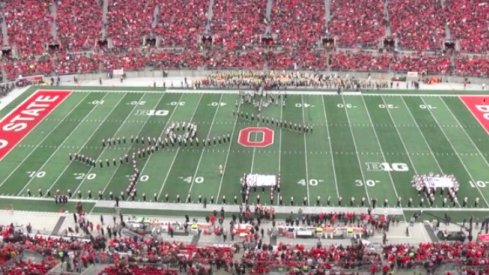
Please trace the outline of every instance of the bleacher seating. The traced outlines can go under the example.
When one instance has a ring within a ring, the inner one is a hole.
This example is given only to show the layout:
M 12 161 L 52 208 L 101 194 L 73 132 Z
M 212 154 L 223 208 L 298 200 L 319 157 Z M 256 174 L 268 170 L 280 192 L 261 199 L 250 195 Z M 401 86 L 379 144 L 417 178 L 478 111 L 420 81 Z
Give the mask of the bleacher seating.
M 214 1 L 211 21 L 207 17 L 210 1 L 206 0 L 167 1 L 157 0 L 146 1 L 142 4 L 135 0 L 125 1 L 117 0 L 109 1 L 106 27 L 103 23 L 103 0 L 80 1 L 68 0 L 55 1 L 15 0 L 6 2 L 4 12 L 9 44 L 15 51 L 12 57 L 4 58 L 2 65 L 10 81 L 21 75 L 43 74 L 48 75 L 78 73 L 103 72 L 122 67 L 127 71 L 149 68 L 162 69 L 195 69 L 204 67 L 210 69 L 227 69 L 231 68 L 260 69 L 266 67 L 279 70 L 320 70 L 329 69 L 345 71 L 392 71 L 397 72 L 416 71 L 422 74 L 455 74 L 465 76 L 489 76 L 488 60 L 482 56 L 489 48 L 489 31 L 487 27 L 489 4 L 482 0 L 446 1 L 443 8 L 437 0 L 399 0 L 387 2 L 389 22 L 385 22 L 384 2 L 379 0 L 362 0 L 354 5 L 336 0 L 331 1 L 331 19 L 326 22 L 324 1 L 316 0 L 307 2 L 294 0 L 274 1 L 271 8 L 270 21 L 266 19 L 267 2 L 262 0 L 242 1 Z M 398 53 L 394 51 L 379 53 L 364 48 L 374 49 L 380 47 L 387 30 L 388 25 L 401 50 L 406 49 L 415 51 Z M 453 40 L 460 42 L 461 53 L 441 53 L 446 36 L 445 25 L 447 23 Z M 343 50 L 324 49 L 321 39 L 328 35 L 336 39 L 336 46 Z M 143 37 L 158 38 L 159 44 L 154 47 L 144 47 Z M 109 46 L 97 47 L 97 43 L 102 37 L 104 27 L 107 38 L 112 41 Z M 269 25 L 272 41 L 264 44 L 261 40 Z M 54 52 L 48 52 L 46 45 L 59 42 L 60 48 Z M 212 43 L 204 45 L 201 40 L 204 33 L 212 38 Z M 51 30 L 54 22 L 57 29 L 57 37 L 53 37 Z M 56 18 L 52 17 L 51 6 L 56 3 Z M 468 56 L 463 52 L 474 52 L 475 56 Z M 210 27 L 207 34 L 206 26 Z
M 6 1 L 5 10 L 5 17 L 10 46 L 15 45 L 18 51 L 21 55 L 39 55 L 46 51 L 46 43 L 52 42 L 53 39 L 51 35 L 51 23 L 53 20 L 49 10 L 50 1 L 24 0 L 14 0 L 10 1 Z
M 159 0 L 159 18 L 158 23 L 155 29 L 155 34 L 160 35 L 162 40 L 161 46 L 166 47 L 182 47 L 188 49 L 196 49 L 201 35 L 203 35 L 206 22 L 209 1 L 205 0 L 188 0 L 184 1 L 174 0 L 167 0 L 163 1 Z
M 75 52 L 86 50 L 90 50 L 94 48 L 98 40 L 101 39 L 102 21 L 102 0 L 87 0 L 83 1 L 75 0 L 63 0 L 57 2 L 57 17 L 56 21 L 58 30 L 58 39 L 61 47 L 64 51 Z
M 462 51 L 477 53 L 487 52 L 489 49 L 489 29 L 487 25 L 489 18 L 489 2 L 482 0 L 451 0 L 447 2 L 447 7 L 445 12 L 451 33 L 454 39 L 460 40 L 460 46 Z
M 156 5 L 155 1 L 122 0 L 111 0 L 108 9 L 107 37 L 112 39 L 113 46 L 116 48 L 133 49 L 140 48 L 142 44 L 142 40 L 143 36 L 148 35 L 151 31 L 151 24 L 153 20 L 153 12 Z
M 380 0 L 371 0 L 349 1 L 331 0 L 332 19 L 328 26 L 330 34 L 338 37 L 338 42 L 340 46 L 347 47 L 375 48 L 381 39 L 385 34 L 385 27 L 383 18 L 384 6 L 384 1 Z
M 395 1 L 388 1 L 388 5 L 390 24 L 392 29 L 393 37 L 399 39 L 399 44 L 400 48 L 404 49 L 424 51 L 427 50 L 437 50 L 441 49 L 445 36 L 445 18 L 443 10 L 439 1 L 435 0 L 397 0 Z

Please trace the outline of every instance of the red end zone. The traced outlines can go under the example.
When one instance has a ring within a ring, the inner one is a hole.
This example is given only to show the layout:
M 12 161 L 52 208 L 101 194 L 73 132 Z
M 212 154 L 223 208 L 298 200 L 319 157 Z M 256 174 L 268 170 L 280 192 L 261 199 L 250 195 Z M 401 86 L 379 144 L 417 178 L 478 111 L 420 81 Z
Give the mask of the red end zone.
M 489 97 L 483 96 L 460 96 L 460 98 L 465 105 L 471 112 L 488 134 L 489 132 Z
M 66 98 L 70 95 L 70 91 L 59 91 L 41 90 L 36 92 L 27 99 L 9 114 L 0 121 L 0 161 L 33 129 L 53 110 Z

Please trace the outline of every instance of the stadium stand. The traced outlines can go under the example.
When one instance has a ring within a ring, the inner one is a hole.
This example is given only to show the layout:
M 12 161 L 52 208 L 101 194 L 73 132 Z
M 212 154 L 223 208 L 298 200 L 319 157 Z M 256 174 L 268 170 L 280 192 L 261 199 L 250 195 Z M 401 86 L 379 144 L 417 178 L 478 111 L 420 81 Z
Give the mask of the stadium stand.
M 182 47 L 186 49 L 196 49 L 201 36 L 204 32 L 204 27 L 206 26 L 207 12 L 209 4 L 209 1 L 201 0 L 194 0 L 184 1 L 172 0 L 170 1 L 157 1 L 159 6 L 159 19 L 154 31 L 156 35 L 160 36 L 162 41 L 161 46 L 166 47 Z
M 49 10 L 49 2 L 45 1 L 27 0 L 18 0 L 14 1 L 7 1 L 5 7 L 5 18 L 7 26 L 7 31 L 10 44 L 15 45 L 19 53 L 24 56 L 31 55 L 37 55 L 45 53 L 46 43 L 52 42 L 53 38 L 50 32 L 53 20 Z
M 343 47 L 375 48 L 378 44 L 385 34 L 385 29 L 383 17 L 384 1 L 378 0 L 364 0 L 352 2 L 346 2 L 338 0 L 331 1 L 332 11 L 332 18 L 328 25 L 328 29 L 331 34 L 338 37 L 338 44 Z M 390 1 L 389 3 L 394 2 L 400 1 Z
M 416 0 L 412 1 L 404 0 L 398 1 L 388 1 L 390 21 L 394 37 L 399 39 L 400 48 L 406 49 L 423 51 L 430 50 L 437 50 L 441 49 L 445 36 L 445 30 L 444 25 L 445 19 L 442 6 L 439 1 L 431 0 Z M 423 11 L 422 13 L 418 11 Z
M 153 12 L 156 5 L 155 1 L 146 1 L 142 2 L 135 0 L 130 1 L 124 0 L 112 0 L 108 8 L 108 12 L 107 37 L 112 39 L 112 43 L 115 48 L 120 48 L 128 50 L 136 49 L 142 46 L 142 37 L 151 33 L 151 24 L 153 20 Z
M 64 0 L 58 2 L 57 11 L 57 16 L 56 20 L 58 31 L 58 38 L 60 46 L 65 52 L 74 52 L 85 51 L 93 49 L 100 38 L 101 40 L 102 22 L 102 1 L 95 0 L 89 1 Z
M 13 80 L 20 75 L 44 74 L 48 75 L 77 73 L 106 72 L 111 69 L 124 67 L 126 71 L 149 68 L 164 69 L 190 68 L 226 69 L 230 68 L 294 70 L 294 69 L 393 72 L 417 71 L 423 74 L 439 74 L 483 77 L 489 75 L 487 59 L 482 56 L 488 49 L 489 31 L 485 27 L 489 6 L 484 0 L 446 1 L 442 3 L 433 0 L 393 1 L 362 0 L 354 6 L 336 1 L 323 1 L 317 0 L 307 3 L 294 0 L 274 1 L 267 11 L 267 1 L 224 1 L 190 0 L 185 2 L 152 0 L 140 5 L 133 1 L 108 1 L 109 5 L 104 9 L 104 1 L 48 1 L 18 0 L 7 2 L 3 11 L 7 27 L 2 36 L 7 35 L 9 44 L 4 46 L 13 49 L 13 53 L 2 62 L 8 79 Z M 395 52 L 388 49 L 381 54 L 375 50 L 383 48 L 383 39 L 390 37 L 396 41 Z M 444 52 L 444 42 L 450 39 L 455 42 L 455 52 Z M 326 37 L 335 38 L 333 48 L 324 48 L 322 39 Z M 51 43 L 58 43 L 59 47 L 53 51 L 46 46 Z M 157 43 L 148 45 L 144 38 L 153 38 Z M 211 37 L 211 44 L 204 43 L 202 37 Z M 100 47 L 97 43 L 106 39 L 109 43 Z M 271 38 L 271 42 L 263 42 L 262 38 Z M 52 31 L 54 25 L 57 32 Z
M 489 10 L 489 4 L 487 1 L 479 0 L 462 0 L 458 1 L 452 0 L 447 2 L 446 12 L 445 12 L 451 32 L 455 39 L 460 40 L 460 46 L 462 51 L 477 53 L 487 52 L 489 49 L 489 28 L 488 30 L 487 25 Z

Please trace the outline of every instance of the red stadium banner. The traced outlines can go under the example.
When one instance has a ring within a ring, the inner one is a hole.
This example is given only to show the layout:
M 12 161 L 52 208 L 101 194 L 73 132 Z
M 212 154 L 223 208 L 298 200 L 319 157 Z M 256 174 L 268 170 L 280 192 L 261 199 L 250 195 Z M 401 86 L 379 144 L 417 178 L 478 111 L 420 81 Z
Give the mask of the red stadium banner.
M 47 116 L 65 99 L 69 96 L 70 91 L 59 91 L 39 90 L 32 95 L 9 114 L 0 121 L 0 161 Z
M 462 101 L 471 112 L 476 119 L 486 131 L 489 134 L 489 97 L 485 96 L 473 96 L 467 95 L 469 96 L 459 96 Z

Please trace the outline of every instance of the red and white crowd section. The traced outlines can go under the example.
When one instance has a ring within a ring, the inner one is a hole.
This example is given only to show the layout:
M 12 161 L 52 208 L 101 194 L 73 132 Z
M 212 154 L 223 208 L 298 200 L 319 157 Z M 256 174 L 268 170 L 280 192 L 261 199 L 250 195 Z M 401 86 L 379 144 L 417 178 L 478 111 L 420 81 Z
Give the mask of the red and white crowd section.
M 107 12 L 104 17 L 104 0 L 81 1 L 67 0 L 54 1 L 14 0 L 5 2 L 4 14 L 8 39 L 3 39 L 3 48 L 11 48 L 14 53 L 2 59 L 0 63 L 10 81 L 21 75 L 45 74 L 50 75 L 108 72 L 114 68 L 130 71 L 149 69 L 196 69 L 200 68 L 217 69 L 237 68 L 242 69 L 262 69 L 266 66 L 271 69 L 333 70 L 399 72 L 414 71 L 425 74 L 454 74 L 464 76 L 489 76 L 489 60 L 486 55 L 489 43 L 488 16 L 489 2 L 481 0 L 441 1 L 427 0 L 405 0 L 395 1 L 365 0 L 348 3 L 332 0 L 327 15 L 325 1 L 317 0 L 307 2 L 295 0 L 273 1 L 270 13 L 267 18 L 267 1 L 214 1 L 209 14 L 211 0 L 168 1 L 154 0 L 141 2 L 113 0 L 108 2 Z M 377 52 L 386 37 L 395 39 L 401 53 L 394 51 Z M 445 53 L 442 50 L 448 37 L 459 45 L 458 51 Z M 333 37 L 339 50 L 325 48 L 322 43 L 324 37 Z M 158 38 L 158 46 L 145 45 L 143 38 Z M 98 41 L 110 40 L 110 46 L 100 46 Z M 56 44 L 60 47 L 54 51 L 47 48 L 48 44 Z M 213 41 L 209 44 L 203 42 L 203 37 L 208 37 Z M 263 42 L 268 36 L 272 40 Z

